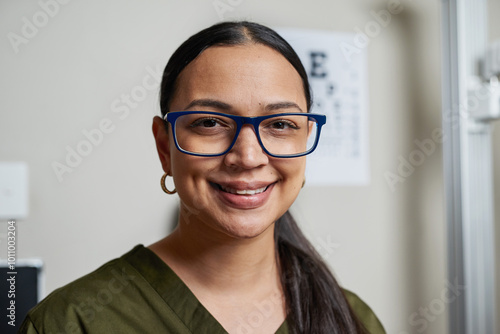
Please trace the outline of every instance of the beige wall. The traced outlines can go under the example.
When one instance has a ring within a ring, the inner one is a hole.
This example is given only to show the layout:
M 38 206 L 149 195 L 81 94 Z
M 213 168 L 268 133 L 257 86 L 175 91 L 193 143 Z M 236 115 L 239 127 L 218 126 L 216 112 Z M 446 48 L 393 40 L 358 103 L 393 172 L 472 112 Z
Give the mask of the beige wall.
M 158 113 L 157 90 L 150 91 L 127 115 L 112 112 L 113 101 L 143 85 L 143 78 L 154 82 L 148 71 L 164 66 L 171 52 L 188 36 L 201 28 L 220 20 L 211 1 L 70 1 L 16 53 L 6 37 L 0 40 L 3 69 L 0 81 L 0 160 L 5 161 L 26 161 L 30 167 L 30 217 L 18 224 L 19 258 L 41 257 L 45 263 L 47 293 L 123 253 L 138 243 L 148 244 L 162 237 L 175 213 L 176 198 L 167 196 L 160 190 L 159 181 L 162 173 L 150 131 L 152 117 Z M 407 158 L 416 147 L 414 140 L 432 139 L 432 131 L 440 127 L 440 2 L 433 0 L 418 1 L 402 0 L 404 8 L 379 35 L 371 39 L 369 49 L 370 146 L 371 185 L 363 187 L 304 188 L 294 208 L 294 212 L 315 245 L 320 245 L 320 239 L 333 241 L 339 246 L 326 257 L 341 283 L 361 296 L 376 311 L 389 333 L 446 333 L 446 312 L 435 312 L 427 323 L 408 321 L 413 313 L 427 307 L 440 298 L 446 280 L 445 241 L 441 147 L 437 150 L 392 192 L 384 177 L 386 171 L 397 172 L 400 157 Z M 275 27 L 290 26 L 351 32 L 373 20 L 370 11 L 385 8 L 387 1 L 360 0 L 352 1 L 329 0 L 252 2 L 247 0 L 236 6 L 224 18 L 252 19 Z M 82 162 L 59 182 L 51 166 L 54 161 L 64 162 L 68 146 L 74 149 L 85 137 L 81 131 L 96 128 L 106 118 L 114 127 Z M 0 2 L 0 32 L 3 37 L 10 32 L 20 33 L 24 17 L 30 18 L 41 9 L 36 2 L 5 2 Z

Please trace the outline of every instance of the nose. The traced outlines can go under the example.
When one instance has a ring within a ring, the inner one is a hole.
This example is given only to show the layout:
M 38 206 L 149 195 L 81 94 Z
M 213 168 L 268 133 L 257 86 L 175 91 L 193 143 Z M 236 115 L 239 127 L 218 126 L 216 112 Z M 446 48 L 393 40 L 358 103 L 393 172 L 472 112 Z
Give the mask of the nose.
M 250 169 L 265 165 L 269 162 L 269 157 L 263 150 L 258 141 L 256 133 L 251 125 L 245 124 L 242 128 L 234 145 L 231 149 L 225 156 L 224 162 L 227 166 L 235 168 Z

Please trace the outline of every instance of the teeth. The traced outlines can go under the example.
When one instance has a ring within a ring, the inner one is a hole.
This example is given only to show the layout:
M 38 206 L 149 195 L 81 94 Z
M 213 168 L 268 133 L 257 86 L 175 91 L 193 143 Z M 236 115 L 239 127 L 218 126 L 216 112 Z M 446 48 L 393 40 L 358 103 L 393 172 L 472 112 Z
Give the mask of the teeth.
M 267 187 L 268 186 L 253 190 L 238 190 L 230 188 L 221 187 L 221 189 L 225 191 L 226 192 L 241 195 L 253 195 L 261 193 L 265 191 Z

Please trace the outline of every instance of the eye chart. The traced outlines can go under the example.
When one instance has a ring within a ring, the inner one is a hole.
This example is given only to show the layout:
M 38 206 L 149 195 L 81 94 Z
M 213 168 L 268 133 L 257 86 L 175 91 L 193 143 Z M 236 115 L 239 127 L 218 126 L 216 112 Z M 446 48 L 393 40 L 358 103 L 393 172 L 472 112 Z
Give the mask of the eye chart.
M 282 29 L 276 29 L 293 47 L 301 59 L 307 72 L 313 92 L 313 103 L 312 112 L 327 115 L 327 121 L 322 130 L 319 145 L 315 152 L 307 157 L 306 178 L 306 184 L 316 186 L 356 186 L 369 185 L 370 179 L 368 137 L 368 93 L 367 60 L 366 49 L 355 45 L 355 33 L 344 33 L 297 29 Z

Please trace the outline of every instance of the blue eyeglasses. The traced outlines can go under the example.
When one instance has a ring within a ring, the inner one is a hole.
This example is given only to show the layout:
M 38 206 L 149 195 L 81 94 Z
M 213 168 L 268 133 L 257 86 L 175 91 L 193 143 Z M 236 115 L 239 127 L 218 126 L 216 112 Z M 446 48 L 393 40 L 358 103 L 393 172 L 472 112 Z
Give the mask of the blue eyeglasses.
M 314 151 L 318 144 L 322 126 L 326 123 L 326 115 L 306 113 L 284 113 L 253 117 L 245 117 L 215 112 L 201 111 L 179 111 L 167 113 L 164 119 L 170 123 L 172 127 L 174 141 L 178 150 L 184 153 L 197 156 L 212 157 L 224 155 L 233 147 L 244 124 L 252 125 L 259 143 L 265 153 L 272 157 L 285 158 L 292 158 L 307 155 Z

